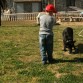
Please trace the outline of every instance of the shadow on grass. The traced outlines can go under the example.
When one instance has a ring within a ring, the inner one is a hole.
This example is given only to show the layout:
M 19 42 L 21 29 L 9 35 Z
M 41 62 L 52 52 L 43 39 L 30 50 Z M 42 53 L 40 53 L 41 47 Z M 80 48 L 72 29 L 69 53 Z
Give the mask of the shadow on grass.
M 72 60 L 67 60 L 59 59 L 55 59 L 52 64 L 61 63 L 69 62 L 72 63 L 76 63 L 74 62 L 79 63 L 83 63 L 83 58 L 75 58 Z
M 78 53 L 83 54 L 83 44 L 81 43 L 77 45 L 78 51 Z

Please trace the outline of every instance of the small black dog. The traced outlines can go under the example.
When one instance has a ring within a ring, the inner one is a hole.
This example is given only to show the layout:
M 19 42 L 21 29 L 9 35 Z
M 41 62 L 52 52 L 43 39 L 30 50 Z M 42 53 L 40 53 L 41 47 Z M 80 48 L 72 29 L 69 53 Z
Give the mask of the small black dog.
M 64 29 L 62 34 L 63 40 L 63 42 L 64 50 L 65 52 L 67 47 L 69 49 L 69 53 L 72 53 L 72 49 L 73 47 L 75 51 L 75 44 L 74 46 L 75 41 L 73 41 L 73 29 L 70 27 L 68 27 Z

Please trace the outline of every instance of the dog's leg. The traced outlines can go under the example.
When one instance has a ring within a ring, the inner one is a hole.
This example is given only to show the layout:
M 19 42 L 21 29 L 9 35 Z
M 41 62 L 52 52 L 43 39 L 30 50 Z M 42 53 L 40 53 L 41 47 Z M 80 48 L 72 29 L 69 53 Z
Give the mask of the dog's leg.
M 74 50 L 76 50 L 75 44 L 74 46 Z
M 63 48 L 64 46 L 63 51 L 67 51 L 66 48 L 66 46 L 64 42 L 63 44 Z
M 65 45 L 63 50 L 66 51 L 67 51 L 66 48 L 66 47 Z
M 66 44 L 63 40 L 63 48 L 64 46 L 63 51 L 67 51 L 66 48 Z
M 69 54 L 73 53 L 72 52 L 72 48 L 69 48 Z
M 74 44 L 76 41 L 73 41 L 73 47 L 75 51 L 76 47 Z

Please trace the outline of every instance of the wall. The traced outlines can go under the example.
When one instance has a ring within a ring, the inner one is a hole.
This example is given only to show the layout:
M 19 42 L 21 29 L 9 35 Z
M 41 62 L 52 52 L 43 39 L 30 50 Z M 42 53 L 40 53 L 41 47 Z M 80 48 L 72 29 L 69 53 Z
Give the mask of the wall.
M 57 9 L 57 11 L 62 11 L 66 10 L 66 0 L 56 0 L 55 3 L 55 5 Z
M 80 8 L 83 8 L 83 0 L 76 0 L 76 6 Z
M 71 10 L 71 9 L 69 9 L 66 7 L 67 6 L 66 1 L 68 1 L 68 0 L 55 0 L 55 4 L 57 11 L 67 11 L 67 10 Z M 36 11 L 37 12 L 37 9 L 38 11 L 41 11 L 42 8 L 41 7 L 44 4 L 41 5 L 41 3 L 38 2 L 35 2 L 37 4 L 37 6 L 34 4 L 34 6 L 36 6 L 36 10 L 35 7 L 32 6 L 32 4 L 31 5 L 29 4 L 29 6 L 27 7 L 28 4 L 26 3 L 27 5 L 24 8 L 25 11 L 24 12 L 27 12 L 28 11 L 28 12 L 32 12 L 33 11 L 33 12 Z M 76 7 L 83 8 L 83 0 L 75 0 L 75 5 Z M 54 0 L 49 0 L 50 1 L 50 3 L 53 3 L 54 2 Z M 47 0 L 43 0 L 43 1 L 47 1 Z M 29 8 L 27 9 L 27 8 Z M 28 2 L 29 3 L 29 2 Z M 38 8 L 37 8 L 38 7 Z M 33 9 L 34 8 L 34 9 Z
M 40 12 L 41 10 L 41 4 L 38 2 L 21 2 L 19 3 L 15 3 L 16 7 L 15 5 L 16 9 L 15 7 L 17 13 L 22 13 L 35 12 Z
M 15 7 L 17 8 L 15 8 L 17 13 L 21 13 L 24 12 L 24 8 L 22 3 L 17 3 Z
M 70 10 L 72 9 L 69 9 L 65 6 L 67 6 L 66 1 L 68 0 L 55 0 L 56 3 L 55 4 L 58 11 L 66 11 L 67 9 Z M 81 8 L 83 8 L 83 0 L 75 0 L 75 6 Z

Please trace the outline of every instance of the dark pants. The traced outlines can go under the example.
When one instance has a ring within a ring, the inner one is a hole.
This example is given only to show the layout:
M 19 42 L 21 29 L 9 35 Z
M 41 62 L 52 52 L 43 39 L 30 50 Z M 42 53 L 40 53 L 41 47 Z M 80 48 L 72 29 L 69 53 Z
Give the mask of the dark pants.
M 44 34 L 40 34 L 42 35 L 39 35 L 39 39 L 40 47 L 40 53 L 42 58 L 42 62 L 43 60 L 44 62 L 48 60 L 49 61 L 50 61 L 54 58 L 52 57 L 53 49 L 53 35 Z

